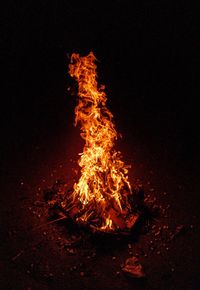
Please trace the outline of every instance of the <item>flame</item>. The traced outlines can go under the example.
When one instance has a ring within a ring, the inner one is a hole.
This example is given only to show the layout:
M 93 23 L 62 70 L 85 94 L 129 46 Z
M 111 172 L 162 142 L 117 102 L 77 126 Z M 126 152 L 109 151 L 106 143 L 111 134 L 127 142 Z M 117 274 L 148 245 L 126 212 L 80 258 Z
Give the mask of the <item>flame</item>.
M 80 211 L 77 220 L 83 222 L 96 221 L 96 226 L 101 230 L 113 230 L 119 227 L 118 222 L 122 215 L 126 214 L 129 209 L 128 197 L 131 193 L 131 186 L 128 177 L 128 168 L 121 159 L 121 152 L 114 150 L 114 144 L 118 137 L 113 120 L 113 115 L 106 106 L 107 97 L 104 91 L 104 86 L 99 86 L 97 82 L 96 64 L 95 63 L 96 59 L 92 51 L 86 56 L 82 57 L 78 54 L 72 54 L 69 66 L 69 73 L 71 77 L 75 78 L 78 84 L 78 103 L 75 109 L 75 125 L 80 124 L 81 136 L 85 140 L 85 145 L 83 151 L 80 155 L 78 163 L 81 169 L 81 175 L 78 183 L 74 183 L 73 199 L 79 202 Z

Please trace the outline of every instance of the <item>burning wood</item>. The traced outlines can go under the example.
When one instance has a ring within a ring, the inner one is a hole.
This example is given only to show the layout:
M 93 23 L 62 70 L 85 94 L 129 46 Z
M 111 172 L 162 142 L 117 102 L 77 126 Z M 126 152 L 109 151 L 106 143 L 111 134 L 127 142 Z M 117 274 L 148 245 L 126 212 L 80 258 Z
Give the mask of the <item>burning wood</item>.
M 102 214 L 98 208 L 98 204 L 89 204 L 83 208 L 81 206 L 80 201 L 74 200 L 73 197 L 73 189 L 69 190 L 68 185 L 63 181 L 57 181 L 50 191 L 49 189 L 45 194 L 45 199 L 48 203 L 49 207 L 49 212 L 53 219 L 53 221 L 58 220 L 63 220 L 64 218 L 69 219 L 83 226 L 89 227 L 93 232 L 121 233 L 125 234 L 130 232 L 132 228 L 136 225 L 143 211 L 143 206 L 141 206 L 143 200 L 140 201 L 140 207 L 132 202 L 134 201 L 130 199 L 130 209 L 128 213 L 124 214 L 118 213 L 116 209 L 110 205 L 107 209 L 112 220 L 113 230 L 108 227 L 103 228 L 101 225 L 103 221 L 102 220 Z M 142 190 L 135 188 L 134 191 L 134 196 L 141 198 L 142 194 L 141 195 Z M 82 216 L 87 216 L 87 220 L 83 220 Z
M 49 203 L 57 207 L 65 214 L 80 224 L 88 225 L 92 230 L 97 231 L 110 232 L 130 230 L 136 223 L 140 214 L 134 203 L 134 195 L 135 191 L 132 190 L 128 177 L 128 169 L 130 166 L 125 165 L 122 160 L 121 153 L 114 149 L 115 140 L 117 140 L 118 136 L 113 120 L 113 116 L 106 106 L 107 97 L 104 91 L 104 86 L 98 86 L 95 59 L 95 56 L 91 51 L 87 56 L 82 57 L 78 54 L 72 54 L 69 69 L 69 74 L 78 82 L 78 103 L 75 109 L 75 125 L 80 124 L 81 136 L 85 140 L 85 145 L 79 159 L 78 163 L 80 167 L 80 177 L 77 183 L 75 183 L 71 191 L 67 188 L 66 184 L 59 184 L 54 192 L 56 192 L 56 198 L 51 199 L 49 195 L 48 199 Z

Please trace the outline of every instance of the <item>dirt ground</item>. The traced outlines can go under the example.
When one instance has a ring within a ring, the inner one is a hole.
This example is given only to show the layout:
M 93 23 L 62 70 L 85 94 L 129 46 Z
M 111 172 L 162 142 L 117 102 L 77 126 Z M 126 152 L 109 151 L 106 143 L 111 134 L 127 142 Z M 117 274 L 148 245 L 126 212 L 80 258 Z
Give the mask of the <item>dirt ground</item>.
M 73 157 L 72 151 L 78 151 L 80 144 L 74 146 L 65 135 L 63 126 L 57 133 L 54 140 L 50 142 L 47 135 L 38 145 L 20 144 L 21 150 L 15 143 L 17 154 L 10 155 L 14 158 L 5 162 L 2 170 L 1 209 L 1 289 L 88 289 L 199 289 L 199 223 L 197 189 L 197 178 L 192 170 L 195 160 L 189 161 L 181 167 L 172 156 L 168 156 L 169 151 L 163 152 L 158 144 L 152 149 L 150 139 L 148 149 L 143 143 L 138 150 L 136 145 L 126 150 L 125 159 L 133 165 L 130 175 L 130 182 L 142 184 L 146 194 L 159 209 L 160 214 L 139 230 L 139 234 L 120 239 L 96 236 L 84 230 L 72 227 L 67 221 L 48 224 L 48 210 L 43 198 L 43 190 L 49 187 L 59 178 L 63 178 L 67 181 L 73 179 L 73 170 L 76 166 L 77 157 Z M 126 276 L 121 269 L 127 258 L 137 255 L 146 275 L 146 279 L 134 279 Z M 6 154 L 11 154 L 9 145 Z

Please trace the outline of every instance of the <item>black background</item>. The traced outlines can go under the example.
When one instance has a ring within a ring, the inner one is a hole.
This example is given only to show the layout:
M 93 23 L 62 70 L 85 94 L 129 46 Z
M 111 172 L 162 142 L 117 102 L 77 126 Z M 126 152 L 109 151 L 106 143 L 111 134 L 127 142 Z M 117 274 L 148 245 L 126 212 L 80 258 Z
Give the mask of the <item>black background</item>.
M 1 59 L 3 63 L 3 84 L 1 88 L 1 150 L 2 204 L 4 208 L 4 229 L 6 221 L 12 226 L 12 214 L 8 216 L 6 210 L 19 205 L 14 187 L 27 177 L 31 186 L 33 179 L 37 185 L 37 167 L 44 174 L 46 166 L 50 170 L 64 153 L 66 160 L 76 157 L 81 148 L 78 129 L 73 128 L 75 98 L 66 89 L 74 84 L 68 74 L 69 55 L 74 52 L 84 55 L 93 50 L 97 58 L 99 82 L 105 84 L 108 97 L 108 106 L 113 113 L 117 128 L 124 136 L 119 146 L 127 161 L 134 159 L 136 165 L 142 163 L 154 168 L 158 176 L 155 183 L 171 188 L 167 181 L 168 176 L 172 176 L 171 182 L 178 185 L 183 182 L 185 187 L 191 189 L 178 194 L 172 200 L 179 210 L 183 208 L 179 221 L 185 216 L 199 211 L 199 183 L 198 179 L 199 155 L 199 59 L 200 44 L 199 40 L 198 9 L 191 1 L 106 1 L 56 1 L 43 1 L 12 1 L 2 8 L 3 23 L 1 27 Z M 197 259 L 195 263 L 186 261 L 178 275 L 177 289 L 181 289 L 181 280 L 187 268 L 198 269 Z M 195 274 L 191 274 L 191 289 L 196 286 Z M 148 172 L 139 172 L 147 178 Z M 7 250 L 10 256 L 14 255 L 11 250 Z M 170 284 L 165 289 L 173 289 Z
M 33 138 L 35 134 L 39 135 L 59 123 L 58 117 L 61 112 L 67 108 L 69 115 L 74 108 L 69 108 L 70 101 L 66 89 L 70 80 L 67 74 L 69 60 L 67 56 L 74 52 L 85 54 L 92 50 L 96 55 L 99 61 L 99 68 L 100 82 L 105 83 L 111 109 L 117 112 L 116 120 L 125 125 L 129 124 L 133 130 L 141 130 L 146 129 L 149 135 L 155 135 L 159 132 L 167 142 L 170 133 L 179 149 L 190 158 L 196 153 L 198 133 L 198 87 L 199 49 L 197 7 L 186 1 L 173 3 L 169 2 L 145 1 L 132 3 L 128 1 L 124 3 L 120 1 L 108 4 L 97 2 L 77 2 L 63 1 L 51 3 L 44 1 L 40 3 L 27 2 L 23 4 L 14 1 L 6 10 L 3 16 L 3 58 L 8 79 L 5 95 L 2 95 L 2 104 L 3 122 L 6 126 L 8 142 L 12 141 L 18 143 L 21 139 Z M 139 129 L 137 124 L 142 124 Z

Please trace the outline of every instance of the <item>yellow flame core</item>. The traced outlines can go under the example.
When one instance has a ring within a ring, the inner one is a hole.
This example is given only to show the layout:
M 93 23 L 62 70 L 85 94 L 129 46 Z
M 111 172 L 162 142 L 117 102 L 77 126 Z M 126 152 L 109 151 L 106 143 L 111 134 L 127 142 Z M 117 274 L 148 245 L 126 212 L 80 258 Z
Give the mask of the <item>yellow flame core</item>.
M 107 98 L 103 86 L 98 86 L 95 60 L 97 60 L 91 51 L 87 56 L 82 57 L 78 54 L 72 54 L 69 69 L 70 75 L 75 78 L 78 83 L 78 103 L 75 109 L 75 125 L 80 124 L 81 128 L 81 136 L 85 141 L 85 145 L 78 164 L 81 168 L 81 175 L 78 183 L 74 183 L 74 198 L 79 200 L 84 210 L 91 204 L 97 216 L 101 218 L 101 223 L 99 227 L 103 229 L 109 229 L 113 228 L 113 223 L 109 213 L 111 207 L 120 212 L 128 208 L 127 195 L 121 194 L 125 188 L 131 194 L 131 187 L 128 178 L 128 170 L 124 163 L 121 159 L 120 152 L 114 150 L 114 143 L 118 136 L 114 125 L 112 121 L 113 116 L 106 106 L 106 102 Z M 81 218 L 82 221 L 88 221 L 91 215 L 91 211 L 85 211 Z

